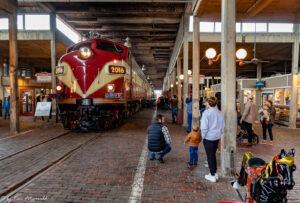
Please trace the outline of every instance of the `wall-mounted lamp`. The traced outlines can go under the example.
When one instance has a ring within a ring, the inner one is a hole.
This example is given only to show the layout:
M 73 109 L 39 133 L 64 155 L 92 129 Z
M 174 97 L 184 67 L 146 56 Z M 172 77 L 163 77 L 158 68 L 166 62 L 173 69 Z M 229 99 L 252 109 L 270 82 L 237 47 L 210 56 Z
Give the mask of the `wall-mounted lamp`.
M 192 75 L 192 71 L 190 70 L 188 70 L 188 75 Z
M 208 64 L 209 66 L 213 65 L 213 62 L 215 62 L 219 60 L 221 56 L 221 54 L 218 54 L 216 59 L 213 59 L 216 57 L 216 53 L 215 49 L 211 48 L 210 48 L 206 50 L 205 55 L 208 59 Z M 242 48 L 236 51 L 236 56 L 237 60 L 235 61 L 239 62 L 239 66 L 240 66 L 244 65 L 243 61 L 246 57 L 247 55 L 247 51 L 244 49 Z
M 236 52 L 236 56 L 238 60 L 239 64 L 239 66 L 243 66 L 244 65 L 243 61 L 246 57 L 247 55 L 247 51 L 245 49 L 241 48 L 240 50 L 239 48 Z
M 208 63 L 209 66 L 213 65 L 213 62 L 215 62 L 219 60 L 221 56 L 221 54 L 218 54 L 218 55 L 216 59 L 214 59 L 216 56 L 216 50 L 214 48 L 210 48 L 206 50 L 205 55 L 209 60 Z
M 145 65 L 142 65 L 142 71 L 145 71 L 146 70 Z
M 176 85 L 178 85 L 178 81 L 176 81 Z
M 171 84 L 171 88 L 175 87 L 173 86 L 175 85 Z

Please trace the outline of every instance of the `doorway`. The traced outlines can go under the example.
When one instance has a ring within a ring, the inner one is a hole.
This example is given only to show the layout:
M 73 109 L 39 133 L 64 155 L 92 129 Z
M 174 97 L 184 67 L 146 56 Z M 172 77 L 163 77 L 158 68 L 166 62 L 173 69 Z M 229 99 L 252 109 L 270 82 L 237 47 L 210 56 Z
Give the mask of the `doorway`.
M 267 93 L 262 93 L 262 97 L 260 98 L 262 98 L 261 105 L 265 104 L 268 100 L 271 100 L 273 103 L 273 93 L 271 92 Z
M 33 116 L 34 114 L 34 99 L 33 90 L 20 90 L 20 114 L 23 116 Z

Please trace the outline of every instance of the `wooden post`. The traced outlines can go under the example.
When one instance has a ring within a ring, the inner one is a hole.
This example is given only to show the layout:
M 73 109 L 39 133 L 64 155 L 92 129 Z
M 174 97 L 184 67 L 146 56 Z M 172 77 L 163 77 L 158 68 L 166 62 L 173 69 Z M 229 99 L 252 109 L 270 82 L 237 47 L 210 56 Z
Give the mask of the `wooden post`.
M 298 104 L 297 100 L 298 94 L 298 77 L 299 57 L 299 24 L 294 24 L 294 40 L 295 38 L 293 45 L 292 65 L 292 83 L 291 96 L 290 113 L 289 124 L 291 129 L 296 129 L 296 120 L 298 112 Z
M 52 93 L 55 94 L 56 92 L 56 76 L 55 74 L 57 53 L 56 50 L 56 15 L 54 11 L 50 16 L 51 42 L 51 64 L 52 82 Z M 58 121 L 57 112 L 56 99 L 52 99 L 52 115 L 55 119 L 53 120 L 56 122 Z
M 199 29 L 199 25 L 200 21 L 198 17 L 194 16 L 193 29 L 193 72 L 192 70 L 193 78 L 193 96 L 192 100 L 193 104 L 192 103 L 193 108 L 192 117 L 192 126 L 198 126 L 199 128 L 200 122 L 199 103 L 199 83 L 200 63 L 200 41 L 199 34 L 200 36 Z
M 18 133 L 20 129 L 19 128 L 19 100 L 17 70 L 18 65 L 17 34 L 17 10 L 15 7 L 14 9 L 9 15 L 9 54 L 10 84 L 11 91 L 10 102 L 10 132 L 13 133 Z
M 224 133 L 221 139 L 221 174 L 228 177 L 234 175 L 235 164 L 236 144 L 236 122 L 237 118 L 236 111 L 236 63 L 235 59 L 236 45 L 236 30 L 235 32 L 236 24 L 236 0 L 222 0 L 222 23 L 221 46 L 221 55 L 222 53 L 221 62 L 221 103 L 222 107 L 221 108 L 224 115 L 225 120 L 225 124 Z
M 0 57 L 0 78 L 3 76 L 4 72 L 3 68 L 4 69 L 3 65 L 4 63 L 3 57 Z M 2 101 L 2 105 L 3 105 L 4 99 L 4 90 L 3 86 L 0 85 L 0 100 Z M 0 117 L 2 116 L 0 113 Z M 1 109 L 0 111 L 1 113 Z
M 188 98 L 189 92 L 188 94 L 189 89 L 188 85 L 188 53 L 189 55 L 188 41 L 187 37 L 184 37 L 183 52 L 183 71 L 184 75 L 183 90 L 183 108 L 183 126 L 186 127 L 188 126 L 187 121 L 187 109 L 186 98 Z

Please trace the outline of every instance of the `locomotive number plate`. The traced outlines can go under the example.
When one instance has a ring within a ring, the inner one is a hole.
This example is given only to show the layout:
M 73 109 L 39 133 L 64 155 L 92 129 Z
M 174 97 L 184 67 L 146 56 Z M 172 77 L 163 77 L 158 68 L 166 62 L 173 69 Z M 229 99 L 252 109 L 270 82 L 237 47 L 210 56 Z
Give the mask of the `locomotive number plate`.
M 121 66 L 115 66 L 111 65 L 113 66 L 109 66 L 109 73 L 116 74 L 126 74 L 126 68 Z

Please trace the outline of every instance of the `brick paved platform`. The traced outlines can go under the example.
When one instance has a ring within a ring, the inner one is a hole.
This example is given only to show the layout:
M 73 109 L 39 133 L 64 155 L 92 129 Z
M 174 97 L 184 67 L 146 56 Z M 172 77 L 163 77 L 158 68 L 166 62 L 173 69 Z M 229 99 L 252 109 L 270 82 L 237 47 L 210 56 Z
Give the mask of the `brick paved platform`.
M 147 109 L 135 115 L 119 128 L 102 133 L 98 139 L 82 148 L 65 161 L 52 169 L 11 198 L 11 202 L 27 202 L 33 199 L 38 202 L 128 202 L 142 149 L 146 138 L 146 128 L 151 123 L 153 110 Z M 170 111 L 164 111 L 159 113 L 166 115 L 166 123 L 170 131 L 172 139 L 172 151 L 166 155 L 164 164 L 160 164 L 157 160 L 151 161 L 147 160 L 141 202 L 199 202 L 212 203 L 222 200 L 226 201 L 239 200 L 238 196 L 231 186 L 228 179 L 221 178 L 218 183 L 210 183 L 203 178 L 209 171 L 204 164 L 206 157 L 202 142 L 199 149 L 199 165 L 192 170 L 186 167 L 189 157 L 188 145 L 184 145 L 183 141 L 186 135 L 186 129 L 171 123 Z M 281 127 L 274 127 L 275 142 L 273 146 L 267 145 L 259 145 L 251 147 L 238 147 L 237 156 L 237 170 L 239 170 L 241 159 L 244 152 L 251 151 L 256 155 L 268 161 L 274 154 L 279 153 L 282 146 L 289 150 L 294 146 L 296 151 L 296 165 L 299 161 L 299 154 L 300 135 L 299 131 Z M 23 154 L 23 162 L 32 160 L 43 165 L 46 161 L 42 157 L 50 158 L 54 156 L 57 149 L 64 150 L 63 145 L 68 145 L 71 140 L 66 138 L 64 142 L 53 144 L 43 149 L 53 151 L 52 155 L 41 154 L 33 156 Z M 289 202 L 299 202 L 300 198 L 299 191 L 300 171 L 299 169 L 294 173 L 296 182 L 295 190 L 288 192 Z M 16 175 L 35 167 L 21 167 L 22 161 L 15 172 Z M 1 162 L 3 171 L 8 170 L 4 167 L 9 165 L 13 168 L 13 160 L 5 163 Z M 256 124 L 255 128 L 256 134 L 261 134 L 260 126 Z M 3 182 L 9 182 L 8 178 Z M 39 201 L 34 198 L 42 198 Z

